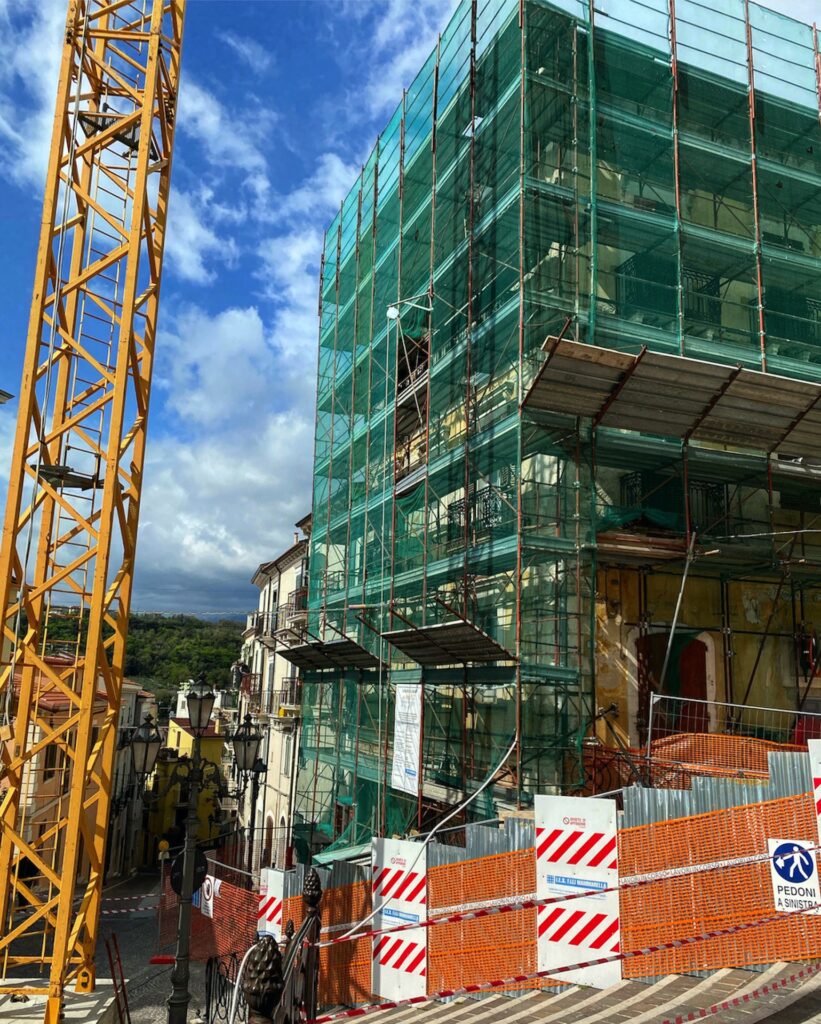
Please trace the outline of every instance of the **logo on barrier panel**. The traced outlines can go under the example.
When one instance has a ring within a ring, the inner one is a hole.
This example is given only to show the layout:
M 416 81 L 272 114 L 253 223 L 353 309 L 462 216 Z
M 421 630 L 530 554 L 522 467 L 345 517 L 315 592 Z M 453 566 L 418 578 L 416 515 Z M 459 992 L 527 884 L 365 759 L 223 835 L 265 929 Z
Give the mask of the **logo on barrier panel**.
M 541 899 L 589 891 L 590 895 L 565 903 L 551 904 L 537 909 L 538 970 L 548 970 L 620 951 L 620 927 L 618 892 L 599 892 L 618 885 L 618 861 L 615 803 L 609 800 L 569 797 L 537 796 L 535 800 L 537 897 Z M 617 962 L 563 973 L 568 980 L 601 988 L 614 984 L 621 979 L 621 965 Z
M 372 849 L 372 897 L 375 914 L 373 926 L 376 929 L 417 922 L 424 918 L 427 899 L 426 852 L 413 842 L 374 839 Z M 372 991 L 386 1000 L 426 995 L 427 929 L 410 929 L 397 934 L 374 936 L 372 942 Z
M 261 935 L 270 935 L 280 942 L 283 937 L 284 877 L 284 872 L 276 869 L 263 869 L 261 873 L 259 898 L 257 916 L 257 932 Z

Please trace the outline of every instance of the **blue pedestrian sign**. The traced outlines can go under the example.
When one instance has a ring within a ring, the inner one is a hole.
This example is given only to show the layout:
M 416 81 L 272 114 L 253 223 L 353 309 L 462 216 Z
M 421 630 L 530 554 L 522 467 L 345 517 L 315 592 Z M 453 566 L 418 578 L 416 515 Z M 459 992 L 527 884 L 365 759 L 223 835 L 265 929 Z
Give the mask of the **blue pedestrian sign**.
M 821 914 L 821 896 L 814 844 L 807 840 L 768 839 L 768 848 L 775 909 L 779 911 L 801 911 L 811 914 Z
M 814 872 L 813 858 L 803 847 L 794 842 L 787 842 L 779 844 L 772 857 L 773 863 L 777 873 L 784 881 L 798 883 L 807 881 Z

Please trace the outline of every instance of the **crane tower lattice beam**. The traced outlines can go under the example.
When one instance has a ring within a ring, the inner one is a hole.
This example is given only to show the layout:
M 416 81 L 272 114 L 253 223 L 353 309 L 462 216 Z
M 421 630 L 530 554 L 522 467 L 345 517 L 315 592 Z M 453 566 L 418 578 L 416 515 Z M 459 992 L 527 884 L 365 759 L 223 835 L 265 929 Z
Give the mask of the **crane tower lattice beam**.
M 0 990 L 35 991 L 47 995 L 46 1023 L 58 1024 L 64 987 L 73 982 L 80 991 L 93 989 L 95 950 L 134 561 L 177 104 L 185 0 L 70 0 L 63 47 L 34 287 L 0 555 L 0 901 Z M 48 987 L 18 979 L 48 973 Z

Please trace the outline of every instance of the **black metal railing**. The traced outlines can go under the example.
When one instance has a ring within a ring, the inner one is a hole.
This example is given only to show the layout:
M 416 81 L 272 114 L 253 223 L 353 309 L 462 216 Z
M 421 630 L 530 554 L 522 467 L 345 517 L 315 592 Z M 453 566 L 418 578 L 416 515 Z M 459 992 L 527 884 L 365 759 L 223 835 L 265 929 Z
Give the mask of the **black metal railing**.
M 306 875 L 303 891 L 306 914 L 298 932 L 294 933 L 293 921 L 288 922 L 282 947 L 269 935 L 258 942 L 248 956 L 241 981 L 242 992 L 247 1006 L 249 1024 L 262 1024 L 269 1021 L 273 1024 L 287 1024 L 316 1017 L 319 970 L 319 950 L 316 944 L 320 938 L 321 920 L 319 905 L 322 897 L 321 883 L 316 871 L 312 868 Z
M 281 708 L 297 708 L 301 705 L 302 697 L 302 681 L 297 677 L 282 679 L 281 688 L 273 690 L 270 695 L 270 705 L 269 714 L 278 715 Z

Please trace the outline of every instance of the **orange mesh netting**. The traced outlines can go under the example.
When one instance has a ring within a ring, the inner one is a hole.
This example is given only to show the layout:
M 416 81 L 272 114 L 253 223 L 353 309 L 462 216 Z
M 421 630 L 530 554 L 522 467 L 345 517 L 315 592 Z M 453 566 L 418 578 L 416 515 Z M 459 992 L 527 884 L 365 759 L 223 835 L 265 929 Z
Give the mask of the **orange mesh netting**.
M 439 990 L 537 970 L 536 933 L 536 910 L 525 910 L 507 914 L 436 927 L 428 932 L 428 993 Z M 428 872 L 428 902 L 431 915 L 441 913 L 441 908 L 460 908 L 467 904 L 493 900 L 505 901 L 533 893 L 536 887 L 535 856 L 532 848 L 431 868 Z M 539 988 L 546 984 L 540 979 L 514 988 Z
M 818 840 L 812 795 L 807 794 L 620 830 L 619 835 L 619 869 L 622 877 L 767 853 L 767 838 Z M 621 892 L 621 948 L 628 951 L 767 917 L 775 912 L 768 861 L 738 867 L 660 880 L 646 887 Z M 821 917 L 797 915 L 735 935 L 708 941 L 623 962 L 624 977 L 636 977 L 793 960 L 815 959 L 821 955 Z
M 764 775 L 768 775 L 768 753 L 774 751 L 801 751 L 807 748 L 799 745 L 779 743 L 751 737 L 700 733 L 682 733 L 654 740 L 651 747 L 652 760 L 716 769 L 731 772 L 743 771 Z
M 320 974 L 318 999 L 320 1006 L 349 1005 L 371 1001 L 371 939 L 364 939 L 321 948 L 320 953 Z M 371 910 L 371 891 L 369 883 L 359 882 L 348 885 L 325 889 L 320 907 L 322 918 L 323 940 L 343 933 L 345 929 L 336 927 L 342 925 L 349 926 L 367 917 Z M 292 919 L 297 931 L 304 917 L 304 906 L 301 896 L 284 900 L 283 921 Z

